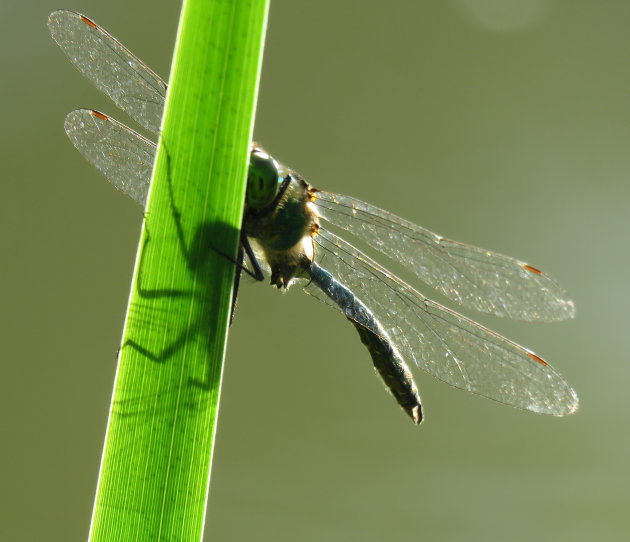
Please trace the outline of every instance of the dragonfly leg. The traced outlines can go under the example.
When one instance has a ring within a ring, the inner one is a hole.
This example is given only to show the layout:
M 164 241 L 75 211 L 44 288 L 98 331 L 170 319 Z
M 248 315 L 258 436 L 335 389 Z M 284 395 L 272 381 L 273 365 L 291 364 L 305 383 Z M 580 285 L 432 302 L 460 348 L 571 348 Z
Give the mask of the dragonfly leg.
M 240 238 L 241 245 L 245 252 L 254 270 L 252 274 L 248 269 L 243 269 L 251 276 L 256 280 L 260 282 L 264 280 L 264 275 L 261 267 L 259 263 L 248 239 L 246 235 L 241 231 L 241 240 Z
M 259 282 L 264 280 L 264 275 L 250 244 L 246 236 L 241 231 L 241 238 L 236 260 L 230 257 L 230 256 L 214 246 L 209 247 L 235 265 L 235 272 L 230 321 L 230 325 L 232 324 L 236 308 L 239 287 L 242 271 Z M 252 271 L 244 266 L 244 260 L 246 254 L 254 270 Z
M 232 325 L 234 318 L 236 307 L 239 287 L 240 285 L 241 271 L 243 266 L 243 262 L 244 256 L 243 249 L 240 244 L 237 255 L 237 264 L 235 267 L 235 273 L 233 285 L 232 296 L 232 301 L 230 313 L 230 320 L 229 324 Z
M 257 281 L 260 282 L 264 280 L 264 275 L 255 255 L 247 238 L 242 232 L 241 234 L 240 244 L 236 259 L 234 259 L 228 254 L 211 244 L 207 246 L 212 250 L 223 257 L 236 266 L 237 273 L 245 272 L 248 275 Z M 253 268 L 253 271 L 244 266 L 244 256 L 247 256 Z

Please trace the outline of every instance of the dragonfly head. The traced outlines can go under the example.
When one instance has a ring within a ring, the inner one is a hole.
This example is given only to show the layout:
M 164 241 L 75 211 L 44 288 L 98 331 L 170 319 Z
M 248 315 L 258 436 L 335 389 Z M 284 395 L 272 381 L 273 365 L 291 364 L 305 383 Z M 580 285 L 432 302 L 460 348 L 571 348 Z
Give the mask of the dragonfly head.
M 282 179 L 279 172 L 279 167 L 276 161 L 263 150 L 255 147 L 251 152 L 248 173 L 246 203 L 253 209 L 258 210 L 263 208 L 272 203 L 278 192 Z

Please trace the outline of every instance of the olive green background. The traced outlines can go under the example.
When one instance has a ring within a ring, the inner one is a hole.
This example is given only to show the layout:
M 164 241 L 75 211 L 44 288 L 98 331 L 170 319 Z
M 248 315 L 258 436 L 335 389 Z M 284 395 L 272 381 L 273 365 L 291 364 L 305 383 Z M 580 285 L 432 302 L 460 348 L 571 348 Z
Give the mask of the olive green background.
M 522 258 L 552 274 L 569 289 L 577 305 L 577 320 L 539 326 L 484 317 L 477 319 L 547 357 L 579 391 L 582 409 L 573 417 L 557 419 L 520 412 L 455 390 L 417 372 L 428 419 L 416 429 L 384 391 L 355 332 L 343 317 L 298 290 L 281 295 L 268 286 L 245 281 L 230 335 L 205 539 L 225 541 L 530 541 L 623 540 L 628 536 L 630 422 L 628 341 L 630 194 L 630 3 L 616 0 L 458 0 L 440 1 L 272 0 L 255 135 L 272 153 L 301 172 L 316 186 L 368 200 L 445 235 Z M 72 147 L 62 131 L 64 114 L 75 107 L 94 107 L 128 121 L 78 74 L 47 34 L 46 14 L 59 6 L 81 11 L 109 30 L 162 75 L 167 75 L 179 11 L 178 2 L 140 0 L 38 1 L 0 3 L 2 214 L 2 354 L 1 540 L 54 542 L 86 539 L 140 223 L 140 208 L 108 186 Z

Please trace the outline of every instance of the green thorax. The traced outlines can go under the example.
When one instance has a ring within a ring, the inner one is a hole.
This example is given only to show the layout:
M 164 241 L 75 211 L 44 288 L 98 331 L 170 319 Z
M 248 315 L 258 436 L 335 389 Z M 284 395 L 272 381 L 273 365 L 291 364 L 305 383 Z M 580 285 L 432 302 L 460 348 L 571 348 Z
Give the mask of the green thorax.
M 309 235 L 313 219 L 312 212 L 308 207 L 308 185 L 301 179 L 291 176 L 289 183 L 281 197 L 271 205 L 259 210 L 246 208 L 244 227 L 247 236 L 257 239 L 265 248 L 277 251 L 289 250 L 302 240 L 304 236 Z

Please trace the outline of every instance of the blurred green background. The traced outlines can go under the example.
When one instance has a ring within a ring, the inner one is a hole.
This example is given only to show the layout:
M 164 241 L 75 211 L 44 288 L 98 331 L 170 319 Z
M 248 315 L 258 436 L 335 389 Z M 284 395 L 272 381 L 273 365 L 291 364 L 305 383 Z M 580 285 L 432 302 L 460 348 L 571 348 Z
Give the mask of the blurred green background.
M 236 321 L 231 329 L 205 539 L 227 541 L 460 541 L 558 541 L 625 540 L 628 535 L 630 420 L 628 351 L 630 172 L 630 3 L 613 0 L 456 0 L 444 1 L 272 0 L 255 135 L 274 155 L 301 171 L 313 185 L 368 200 L 447 236 L 516 256 L 546 270 L 566 286 L 577 303 L 577 320 L 558 324 L 536 325 L 479 317 L 480 321 L 546 356 L 578 390 L 582 404 L 577 415 L 561 420 L 521 412 L 452 389 L 421 373 L 417 375 L 428 418 L 416 429 L 384 391 L 354 330 L 342 316 L 295 289 L 286 295 L 249 281 L 242 287 Z M 140 0 L 38 1 L 0 3 L 2 76 L 3 256 L 1 322 L 3 351 L 1 541 L 66 541 L 86 539 L 141 217 L 133 202 L 111 189 L 72 147 L 62 131 L 63 117 L 73 107 L 94 107 L 128 121 L 75 70 L 47 34 L 47 13 L 61 7 L 78 10 L 99 22 L 162 75 L 167 76 L 179 11 L 178 2 Z

